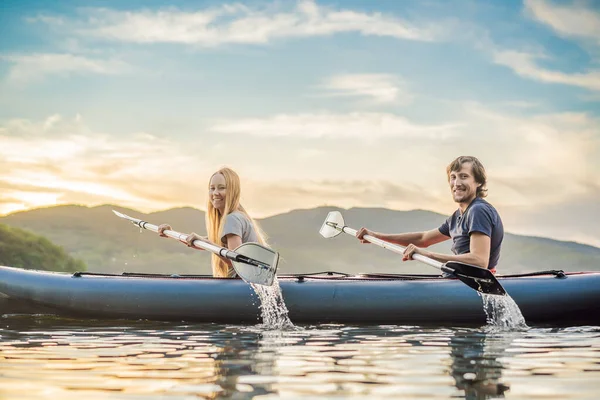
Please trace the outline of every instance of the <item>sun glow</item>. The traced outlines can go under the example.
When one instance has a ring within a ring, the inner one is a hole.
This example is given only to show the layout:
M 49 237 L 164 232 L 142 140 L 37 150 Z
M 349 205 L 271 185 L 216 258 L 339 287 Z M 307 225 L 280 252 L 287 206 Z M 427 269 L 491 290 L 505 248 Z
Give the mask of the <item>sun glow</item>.
M 15 191 L 11 191 L 5 194 L 0 199 L 0 215 L 4 215 L 20 211 L 24 211 L 35 208 L 53 206 L 60 204 L 59 200 L 61 195 L 60 193 L 48 192 L 37 192 Z M 12 200 L 5 200 L 6 202 L 1 200 L 9 198 Z

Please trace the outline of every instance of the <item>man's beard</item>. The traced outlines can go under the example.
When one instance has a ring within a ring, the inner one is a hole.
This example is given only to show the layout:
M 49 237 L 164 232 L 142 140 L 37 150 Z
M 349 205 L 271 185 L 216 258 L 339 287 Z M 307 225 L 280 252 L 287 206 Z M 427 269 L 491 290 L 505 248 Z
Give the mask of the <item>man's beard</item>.
M 466 201 L 472 199 L 472 193 L 467 190 L 465 190 L 458 193 L 457 193 L 453 191 L 452 196 L 453 194 L 453 200 L 458 203 L 461 203 Z

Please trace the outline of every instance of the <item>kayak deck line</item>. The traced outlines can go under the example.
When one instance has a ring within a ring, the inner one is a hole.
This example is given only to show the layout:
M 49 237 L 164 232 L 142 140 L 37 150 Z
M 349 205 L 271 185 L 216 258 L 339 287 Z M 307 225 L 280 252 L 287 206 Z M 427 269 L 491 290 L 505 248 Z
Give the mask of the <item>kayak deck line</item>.
M 453 280 L 439 275 L 425 274 L 402 274 L 380 273 L 365 273 L 351 274 L 334 271 L 321 271 L 321 272 L 278 275 L 278 278 L 284 280 L 293 279 L 306 280 L 304 279 L 347 280 L 422 280 Z M 178 279 L 219 280 L 231 280 L 231 278 L 215 277 L 211 275 L 189 274 L 169 274 L 155 273 L 133 272 L 124 272 L 120 274 L 110 273 L 88 272 L 77 272 L 72 274 L 73 277 L 95 276 L 100 277 L 120 277 L 143 278 Z M 596 271 L 570 272 L 565 272 L 562 270 L 548 270 L 542 271 L 518 274 L 502 275 L 497 275 L 497 279 L 521 278 L 552 275 L 557 278 L 562 279 L 568 276 L 573 275 L 600 273 Z

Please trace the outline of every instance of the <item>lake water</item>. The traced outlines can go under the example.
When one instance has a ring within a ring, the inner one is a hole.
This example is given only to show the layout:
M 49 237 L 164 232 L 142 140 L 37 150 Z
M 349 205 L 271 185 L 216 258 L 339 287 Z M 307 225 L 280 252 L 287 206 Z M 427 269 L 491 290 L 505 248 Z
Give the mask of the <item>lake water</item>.
M 488 327 L 447 327 L 326 325 L 298 326 L 296 330 L 266 330 L 258 326 L 206 324 L 177 324 L 145 321 L 99 320 L 75 320 L 44 316 L 5 316 L 0 319 L 0 399 L 107 399 L 290 398 L 430 398 L 596 399 L 600 390 L 600 327 L 545 328 L 536 326 L 520 332 L 498 332 Z

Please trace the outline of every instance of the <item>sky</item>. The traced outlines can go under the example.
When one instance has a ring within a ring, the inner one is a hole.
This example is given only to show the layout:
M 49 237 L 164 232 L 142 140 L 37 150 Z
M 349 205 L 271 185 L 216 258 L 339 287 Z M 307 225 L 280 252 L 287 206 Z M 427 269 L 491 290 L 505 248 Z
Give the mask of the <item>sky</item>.
M 600 245 L 600 0 L 515 0 L 333 1 L 78 1 L 4 0 L 0 12 L 0 215 L 36 208 L 64 204 L 115 204 L 147 212 L 183 206 L 205 209 L 208 179 L 222 165 L 236 169 L 242 180 L 242 203 L 257 218 L 318 206 L 381 207 L 400 210 L 425 209 L 448 215 L 455 210 L 444 169 L 458 155 L 478 156 L 488 171 L 488 200 L 500 211 L 506 231 Z

